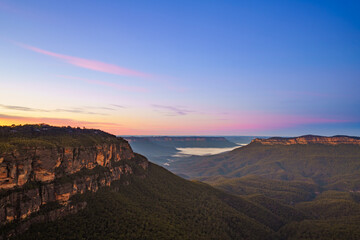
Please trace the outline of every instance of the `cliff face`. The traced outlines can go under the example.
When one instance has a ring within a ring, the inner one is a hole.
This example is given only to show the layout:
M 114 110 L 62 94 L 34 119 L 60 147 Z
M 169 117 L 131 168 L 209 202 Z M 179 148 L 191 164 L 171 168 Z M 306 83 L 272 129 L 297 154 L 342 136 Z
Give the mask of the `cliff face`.
M 67 174 L 72 174 L 78 172 L 83 168 L 92 169 L 97 166 L 111 167 L 111 160 L 117 161 L 133 159 L 134 155 L 128 143 L 120 141 L 118 144 L 110 144 L 96 145 L 88 147 L 59 147 L 55 148 L 37 147 L 27 147 L 18 149 L 8 152 L 0 153 L 0 189 L 7 189 L 15 187 L 21 187 L 29 181 L 44 182 L 48 182 Z
M 281 145 L 310 144 L 319 144 L 332 145 L 347 144 L 351 144 L 360 145 L 360 139 L 355 137 L 341 136 L 326 137 L 320 136 L 306 135 L 308 136 L 304 136 L 292 138 L 281 138 L 277 137 L 266 139 L 256 139 L 252 140 L 252 143 L 259 143 L 265 145 Z
M 119 180 L 125 175 L 133 174 L 136 168 L 146 170 L 149 162 L 143 157 L 138 155 L 133 152 L 129 144 L 124 140 L 111 135 L 107 135 L 103 142 L 101 137 L 95 141 L 88 141 L 82 146 L 78 144 L 75 146 L 60 146 L 60 144 L 45 146 L 30 144 L 25 145 L 13 144 L 11 148 L 3 149 L 0 152 L 0 225 L 20 220 L 25 221 L 30 215 L 38 212 L 42 209 L 50 204 L 55 203 L 59 205 L 49 216 L 38 216 L 34 219 L 51 219 L 71 213 L 86 206 L 86 202 L 76 206 L 69 206 L 70 198 L 76 194 L 81 194 L 87 191 L 95 192 L 101 187 L 106 186 L 110 186 L 113 181 Z M 13 138 L 8 136 L 7 141 L 11 143 Z M 26 225 L 35 220 L 28 220 Z M 80 139 L 75 136 L 69 138 Z

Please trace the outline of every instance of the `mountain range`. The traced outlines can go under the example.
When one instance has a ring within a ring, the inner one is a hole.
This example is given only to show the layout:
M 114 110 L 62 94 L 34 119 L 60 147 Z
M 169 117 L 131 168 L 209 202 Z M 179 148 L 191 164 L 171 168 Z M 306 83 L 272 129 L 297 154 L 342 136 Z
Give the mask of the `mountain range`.
M 360 171 L 360 139 L 355 137 L 340 136 L 328 137 L 323 137 L 310 135 L 294 138 L 282 138 L 254 139 L 249 145 L 221 154 L 203 157 L 201 156 L 195 156 L 188 158 L 183 158 L 179 161 L 175 162 L 171 165 L 171 170 L 176 173 L 186 174 L 191 178 L 222 176 L 225 178 L 232 178 L 243 177 L 253 175 L 269 179 L 293 181 L 301 181 L 316 184 L 328 189 L 341 190 L 356 191 L 360 190 Z
M 186 180 L 151 162 L 141 155 L 134 153 L 128 142 L 122 138 L 98 130 L 42 125 L 23 125 L 25 126 L 0 127 L 0 235 L 2 239 L 228 239 L 360 239 L 360 199 L 358 174 L 360 155 L 358 138 L 344 136 L 328 137 L 308 136 L 295 138 L 254 139 L 249 145 L 219 155 L 185 158 L 171 165 L 174 172 L 184 174 L 193 180 Z
M 356 227 L 360 222 L 360 141 L 359 137 L 339 136 L 327 137 L 307 135 L 293 138 L 283 138 L 255 139 L 248 145 L 229 152 L 211 156 L 194 156 L 174 162 L 170 165 L 170 170 L 187 178 L 196 179 L 207 183 L 218 189 L 237 196 L 241 196 L 264 205 L 265 198 L 265 205 L 276 211 L 282 208 L 272 206 L 269 199 L 277 204 L 283 204 L 305 214 L 306 218 L 302 221 L 297 220 L 283 226 L 279 231 L 283 239 L 356 239 L 360 237 L 358 227 Z

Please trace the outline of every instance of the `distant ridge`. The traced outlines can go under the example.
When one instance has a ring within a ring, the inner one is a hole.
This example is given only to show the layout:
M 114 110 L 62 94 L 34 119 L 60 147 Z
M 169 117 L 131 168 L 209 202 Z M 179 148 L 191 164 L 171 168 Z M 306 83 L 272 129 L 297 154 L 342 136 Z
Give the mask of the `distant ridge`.
M 304 136 L 288 138 L 280 137 L 274 137 L 266 139 L 263 139 L 257 138 L 251 141 L 251 143 L 259 143 L 265 145 L 284 145 L 305 144 L 321 144 L 332 145 L 347 144 L 351 144 L 360 145 L 360 137 L 356 137 L 340 135 L 332 136 L 331 137 L 312 135 L 304 135 Z
M 234 147 L 238 145 L 229 141 L 224 137 L 219 137 L 197 136 L 152 136 L 150 137 L 125 137 L 125 139 L 132 143 L 146 140 L 166 147 L 184 148 L 185 147 L 201 147 L 205 148 L 218 147 Z
M 223 176 L 229 178 L 237 178 L 253 175 L 267 179 L 293 181 L 303 181 L 313 183 L 325 188 L 333 190 L 350 191 L 360 191 L 360 176 L 359 172 L 360 166 L 360 138 L 356 137 L 341 136 L 326 137 L 322 136 L 307 135 L 291 138 L 285 138 L 277 137 L 266 139 L 254 139 L 249 145 L 225 153 L 209 156 L 203 156 L 183 158 L 178 161 L 171 163 L 169 169 L 176 173 L 185 175 L 189 178 L 207 178 L 217 176 Z
M 168 162 L 171 157 L 180 152 L 177 148 L 230 148 L 240 146 L 235 143 L 230 141 L 223 137 L 194 136 L 158 136 L 136 137 L 131 137 L 124 137 L 130 144 L 134 151 L 139 153 L 147 157 L 151 161 L 158 164 L 163 164 Z

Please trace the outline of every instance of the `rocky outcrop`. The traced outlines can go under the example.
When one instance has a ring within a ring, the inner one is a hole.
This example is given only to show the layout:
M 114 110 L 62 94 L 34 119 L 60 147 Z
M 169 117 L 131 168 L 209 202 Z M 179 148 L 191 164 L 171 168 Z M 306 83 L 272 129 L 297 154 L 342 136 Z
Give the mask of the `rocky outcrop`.
M 41 209 L 43 205 L 56 201 L 63 205 L 67 205 L 71 196 L 89 191 L 96 192 L 101 187 L 110 186 L 113 181 L 118 180 L 125 174 L 132 174 L 133 172 L 132 168 L 126 164 L 123 166 L 119 166 L 107 169 L 108 168 L 100 169 L 97 171 L 89 171 L 88 173 L 71 176 L 48 183 L 32 183 L 36 186 L 33 186 L 29 189 L 20 189 L 17 191 L 11 191 L 0 199 L 0 204 L 1 208 L 0 213 L 0 221 L 2 224 L 11 222 L 15 220 L 22 220 Z
M 45 147 L 32 147 L 18 148 L 8 152 L 0 153 L 0 189 L 8 189 L 16 187 L 21 187 L 29 181 L 42 182 L 49 182 L 64 175 L 76 173 L 83 168 L 92 169 L 97 166 L 111 167 L 111 161 L 129 160 L 133 158 L 134 154 L 126 141 L 119 141 L 119 143 L 95 145 L 88 147 L 55 147 L 51 148 Z
M 288 145 L 303 144 L 301 145 L 308 144 L 321 144 L 330 145 L 351 144 L 360 145 L 360 138 L 354 137 L 344 136 L 340 136 L 326 137 L 322 136 L 306 135 L 307 136 L 303 136 L 292 138 L 283 138 L 277 137 L 265 139 L 259 139 L 259 138 L 252 140 L 251 144 L 252 143 L 259 143 L 265 145 Z
M 75 146 L 61 146 L 58 142 L 48 145 L 38 144 L 24 145 L 14 143 L 12 147 L 0 149 L 0 226 L 13 222 L 22 222 L 16 227 L 22 230 L 32 222 L 38 222 L 42 219 L 53 219 L 81 209 L 87 205 L 73 206 L 70 201 L 72 196 L 90 191 L 95 193 L 100 187 L 110 186 L 112 182 L 119 180 L 124 176 L 133 174 L 140 169 L 145 171 L 149 165 L 147 159 L 133 152 L 128 142 L 123 139 L 102 132 L 103 136 L 95 140 L 85 141 L 78 136 L 73 136 L 77 141 Z M 59 204 L 57 208 L 45 213 L 36 216 L 36 220 L 32 220 L 35 214 L 53 203 Z M 6 140 L 11 143 L 15 141 L 10 137 L 6 136 Z M 79 145 L 80 141 L 84 141 L 84 145 Z M 32 137 L 28 139 L 36 143 Z M 82 130 L 76 130 L 82 134 Z M 20 141 L 16 138 L 16 143 Z

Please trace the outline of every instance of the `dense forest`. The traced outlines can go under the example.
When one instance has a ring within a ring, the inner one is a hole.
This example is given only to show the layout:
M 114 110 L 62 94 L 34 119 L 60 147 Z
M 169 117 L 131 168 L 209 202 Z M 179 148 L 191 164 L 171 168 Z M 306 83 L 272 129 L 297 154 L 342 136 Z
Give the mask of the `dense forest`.
M 304 191 L 302 186 L 288 186 L 291 191 L 296 193 L 300 197 L 291 199 L 299 203 L 287 204 L 283 201 L 268 197 L 263 194 L 249 194 L 241 196 L 237 196 L 217 190 L 204 183 L 185 180 L 152 163 L 145 179 L 134 176 L 130 177 L 131 184 L 124 184 L 124 180 L 117 182 L 110 187 L 103 188 L 97 192 L 73 196 L 72 203 L 87 201 L 88 205 L 83 211 L 77 214 L 68 216 L 60 220 L 32 226 L 26 233 L 13 239 L 359 239 L 360 235 L 359 223 L 360 201 L 360 195 L 355 193 L 347 193 L 336 191 L 326 191 L 313 198 L 308 194 L 316 190 L 310 186 Z M 268 191 L 286 191 L 283 185 L 278 189 L 273 188 Z

